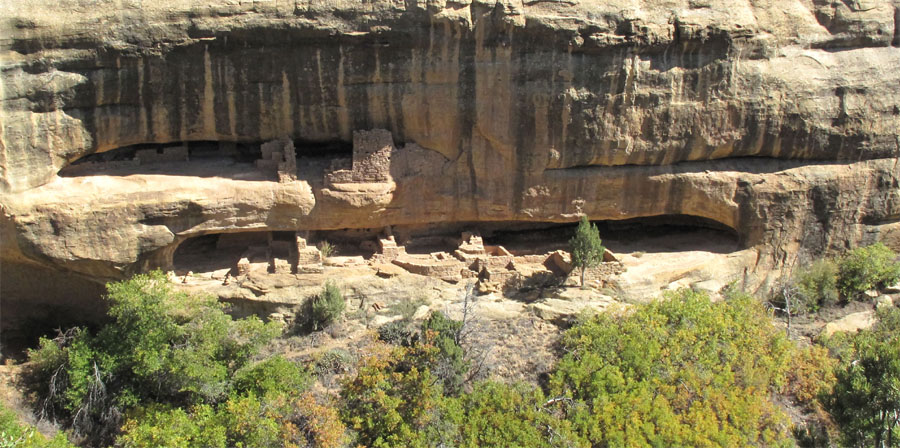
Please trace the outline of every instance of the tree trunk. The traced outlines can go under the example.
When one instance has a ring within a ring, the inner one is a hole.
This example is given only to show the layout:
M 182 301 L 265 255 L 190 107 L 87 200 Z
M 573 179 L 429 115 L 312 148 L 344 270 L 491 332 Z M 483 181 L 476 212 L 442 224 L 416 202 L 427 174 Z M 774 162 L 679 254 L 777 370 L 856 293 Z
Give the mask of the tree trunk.
M 787 321 L 787 336 L 789 340 L 791 337 L 791 327 L 792 311 L 791 302 L 793 294 L 785 295 Z
M 585 284 L 585 273 L 586 269 L 587 268 L 583 267 L 581 269 L 580 281 L 581 279 L 581 287 L 584 288 Z

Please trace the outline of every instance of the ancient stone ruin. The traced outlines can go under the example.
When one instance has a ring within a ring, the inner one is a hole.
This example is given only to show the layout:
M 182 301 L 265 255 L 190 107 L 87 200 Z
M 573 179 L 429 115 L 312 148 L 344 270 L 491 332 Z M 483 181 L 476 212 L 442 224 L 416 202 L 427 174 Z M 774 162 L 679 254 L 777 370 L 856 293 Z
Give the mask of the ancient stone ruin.
M 294 145 L 290 139 L 285 137 L 274 141 L 267 142 L 261 145 L 262 158 L 255 161 L 257 168 L 275 173 L 279 181 L 283 183 L 297 181 L 297 170 L 296 155 Z
M 481 236 L 471 232 L 463 232 L 457 240 L 458 247 L 450 253 L 441 250 L 425 253 L 409 254 L 404 245 L 398 244 L 394 235 L 380 235 L 373 239 L 354 240 L 352 244 L 363 248 L 376 247 L 374 253 L 367 257 L 359 257 L 361 263 L 377 269 L 385 264 L 392 264 L 409 273 L 440 279 L 452 283 L 463 281 L 475 281 L 499 287 L 517 279 L 544 273 L 563 279 L 573 270 L 568 253 L 560 250 L 537 254 L 516 254 L 499 245 L 485 245 Z M 230 257 L 232 263 L 225 269 L 228 278 L 239 282 L 251 274 L 300 275 L 323 272 L 326 266 L 338 267 L 355 264 L 351 261 L 336 262 L 327 259 L 317 247 L 307 244 L 308 232 L 258 232 L 251 234 L 221 234 L 215 242 L 216 253 L 207 251 L 198 255 L 209 257 Z M 588 271 L 587 279 L 594 284 L 602 286 L 604 282 L 622 271 L 622 267 L 611 253 L 607 251 L 604 264 Z M 417 244 L 419 239 L 430 239 L 434 237 L 412 238 L 410 244 Z M 180 267 L 182 272 L 190 266 L 198 267 L 189 263 Z
M 369 183 L 388 182 L 390 178 L 390 159 L 394 148 L 391 132 L 381 129 L 369 131 L 354 131 L 353 136 L 353 147 L 352 166 L 350 170 L 342 169 L 334 170 L 325 175 L 325 184 L 330 187 L 344 183 Z

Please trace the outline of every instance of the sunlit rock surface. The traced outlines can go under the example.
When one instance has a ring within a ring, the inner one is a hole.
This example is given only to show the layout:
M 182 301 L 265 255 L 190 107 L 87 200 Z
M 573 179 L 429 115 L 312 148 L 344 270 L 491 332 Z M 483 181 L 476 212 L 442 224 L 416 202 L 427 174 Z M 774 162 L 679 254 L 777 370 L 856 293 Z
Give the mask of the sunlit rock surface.
M 191 236 L 227 232 L 353 229 L 489 222 L 575 222 L 582 213 L 594 220 L 619 220 L 655 216 L 693 215 L 734 231 L 742 248 L 763 248 L 748 270 L 770 269 L 798 252 L 817 254 L 880 240 L 900 250 L 900 43 L 898 1 L 827 2 L 818 0 L 550 1 L 235 1 L 102 1 L 0 0 L 0 230 L 2 263 L 102 281 L 155 267 L 170 268 L 177 245 Z M 260 152 L 262 143 L 292 140 L 296 157 Z M 4 287 L 15 281 L 15 270 L 4 269 Z

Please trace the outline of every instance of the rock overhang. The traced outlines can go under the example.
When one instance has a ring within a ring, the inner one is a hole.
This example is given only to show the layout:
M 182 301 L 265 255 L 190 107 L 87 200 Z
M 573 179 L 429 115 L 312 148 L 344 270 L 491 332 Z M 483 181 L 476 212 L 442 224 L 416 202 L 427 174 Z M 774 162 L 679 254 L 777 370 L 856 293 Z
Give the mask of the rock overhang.
M 162 264 L 181 239 L 206 232 L 353 228 L 463 221 L 574 221 L 582 213 L 599 220 L 682 214 L 712 219 L 736 230 L 744 244 L 821 252 L 877 239 L 898 222 L 897 155 L 900 55 L 893 43 L 892 2 L 874 2 L 875 9 L 847 13 L 850 6 L 781 2 L 783 16 L 747 2 L 692 7 L 689 1 L 668 6 L 609 2 L 409 2 L 401 7 L 389 2 L 233 3 L 221 1 L 147 4 L 144 8 L 82 8 L 63 16 L 38 0 L 1 5 L 8 14 L 3 62 L 2 205 L 6 220 L 4 258 L 25 257 L 43 264 L 105 278 Z M 355 131 L 386 130 L 395 147 L 387 178 L 302 179 L 286 182 L 163 172 L 57 178 L 58 171 L 84 156 L 130 145 L 200 141 L 261 142 L 286 137 L 311 141 L 351 141 Z

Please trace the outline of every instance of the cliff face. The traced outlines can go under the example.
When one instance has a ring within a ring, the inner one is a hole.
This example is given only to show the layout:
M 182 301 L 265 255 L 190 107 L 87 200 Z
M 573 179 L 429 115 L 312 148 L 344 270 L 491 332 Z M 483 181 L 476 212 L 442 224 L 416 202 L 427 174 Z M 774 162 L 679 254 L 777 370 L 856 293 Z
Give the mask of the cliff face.
M 463 222 L 572 222 L 583 212 L 598 221 L 681 214 L 705 218 L 734 229 L 745 246 L 771 245 L 769 265 L 798 250 L 821 252 L 882 239 L 900 250 L 900 1 L 751 0 L 593 1 L 296 0 L 102 1 L 0 0 L 2 63 L 0 127 L 0 225 L 3 262 L 60 269 L 103 280 L 155 266 L 167 267 L 178 244 L 188 237 L 215 232 L 357 228 Z M 265 157 L 238 149 L 285 137 L 295 140 L 297 175 L 283 175 L 287 157 L 254 164 L 235 161 Z M 346 166 L 355 133 L 359 142 L 374 134 L 385 149 L 376 165 Z

